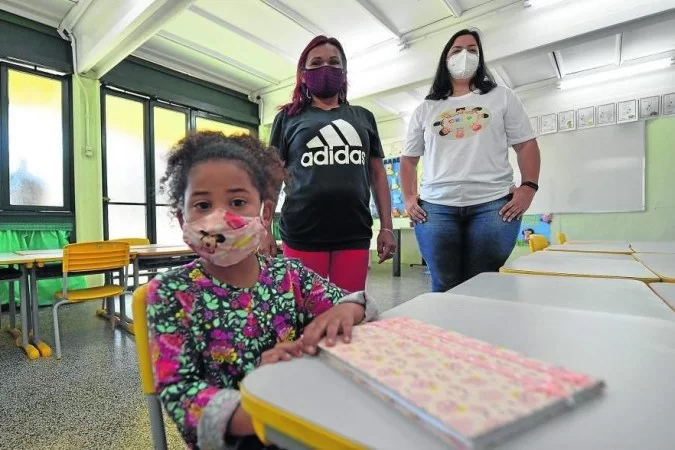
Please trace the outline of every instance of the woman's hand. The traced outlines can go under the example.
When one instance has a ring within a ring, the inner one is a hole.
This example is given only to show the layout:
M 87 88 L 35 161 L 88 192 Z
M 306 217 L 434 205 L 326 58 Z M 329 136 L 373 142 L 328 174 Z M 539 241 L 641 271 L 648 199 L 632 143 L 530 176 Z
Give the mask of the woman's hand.
M 419 204 L 419 197 L 411 197 L 405 199 L 405 208 L 409 215 L 412 220 L 417 223 L 422 223 L 426 222 L 426 213 Z
M 277 244 L 275 239 L 272 233 L 268 230 L 265 237 L 262 239 L 258 248 L 258 252 L 262 255 L 272 257 L 276 257 L 278 252 Z
M 365 315 L 365 310 L 364 306 L 354 303 L 349 303 L 345 302 L 335 306 L 322 314 L 316 318 L 305 328 L 302 340 L 304 351 L 311 355 L 315 354 L 318 343 L 325 336 L 327 345 L 330 346 L 334 345 L 338 334 L 341 333 L 343 342 L 347 343 L 351 341 L 351 332 L 354 325 L 360 323 L 363 319 Z
M 377 250 L 380 264 L 387 260 L 392 258 L 397 249 L 397 245 L 394 238 L 394 234 L 392 230 L 386 229 L 381 229 L 378 235 L 377 240 Z
M 281 361 L 288 361 L 294 358 L 302 357 L 303 353 L 303 341 L 302 338 L 294 342 L 282 342 L 277 344 L 271 349 L 263 352 L 259 366 L 275 363 Z
M 535 194 L 535 190 L 527 186 L 519 186 L 521 187 L 511 189 L 512 199 L 500 210 L 499 214 L 505 222 L 510 222 L 515 219 L 520 219 L 530 206 L 533 200 Z

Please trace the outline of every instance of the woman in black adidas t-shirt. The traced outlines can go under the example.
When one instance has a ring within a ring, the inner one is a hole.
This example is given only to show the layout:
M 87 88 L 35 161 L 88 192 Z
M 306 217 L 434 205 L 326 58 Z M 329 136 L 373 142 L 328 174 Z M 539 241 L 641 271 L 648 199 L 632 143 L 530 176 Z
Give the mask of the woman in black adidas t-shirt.
M 318 36 L 312 40 L 301 54 L 298 65 L 296 86 L 290 103 L 282 107 L 273 124 L 270 144 L 278 149 L 291 175 L 281 213 L 280 229 L 285 257 L 298 258 L 308 267 L 345 290 L 356 291 L 365 289 L 373 222 L 369 208 L 371 187 L 381 221 L 381 227 L 377 240 L 377 250 L 381 262 L 392 257 L 396 249 L 392 228 L 390 193 L 382 158 L 383 153 L 373 114 L 364 108 L 347 104 L 346 56 L 342 47 L 337 39 Z M 270 231 L 268 240 L 261 248 L 262 252 L 275 254 L 276 248 Z

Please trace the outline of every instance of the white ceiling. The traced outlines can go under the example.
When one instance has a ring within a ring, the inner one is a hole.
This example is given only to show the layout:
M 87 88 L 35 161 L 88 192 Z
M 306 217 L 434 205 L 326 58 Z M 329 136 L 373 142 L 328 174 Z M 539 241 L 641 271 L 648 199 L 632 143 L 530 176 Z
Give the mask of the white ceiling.
M 132 54 L 140 57 L 246 93 L 258 93 L 269 97 L 268 104 L 284 101 L 295 74 L 296 60 L 307 42 L 318 34 L 336 35 L 344 45 L 349 61 L 350 81 L 358 103 L 370 108 L 377 117 L 409 113 L 426 95 L 443 43 L 453 31 L 462 27 L 478 25 L 485 37 L 486 56 L 498 81 L 516 89 L 556 82 L 560 77 L 613 67 L 618 64 L 656 57 L 675 56 L 675 0 L 635 0 L 620 4 L 602 0 L 528 0 L 533 7 L 526 9 L 521 0 L 196 0 L 159 26 Z M 78 1 L 74 0 L 0 0 L 0 8 L 56 27 Z M 587 17 L 553 30 L 546 21 L 554 23 L 557 10 L 573 15 L 595 2 L 616 5 L 613 17 Z M 543 28 L 537 35 L 519 34 L 526 20 L 536 23 L 537 16 L 528 16 L 530 9 L 535 14 L 549 14 L 546 20 L 538 20 Z M 662 11 L 637 25 L 631 22 L 638 12 L 648 17 L 650 11 Z M 572 30 L 587 30 L 596 31 L 580 39 L 573 39 Z M 131 4 L 136 0 L 79 0 L 83 2 L 117 2 Z M 622 26 L 615 26 L 619 18 L 618 7 L 622 7 Z

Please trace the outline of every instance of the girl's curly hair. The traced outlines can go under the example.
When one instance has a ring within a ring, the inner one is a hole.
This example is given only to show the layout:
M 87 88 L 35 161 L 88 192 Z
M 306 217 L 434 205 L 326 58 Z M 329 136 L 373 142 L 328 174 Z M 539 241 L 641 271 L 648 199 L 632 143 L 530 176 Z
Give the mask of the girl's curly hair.
M 262 200 L 268 200 L 277 201 L 281 186 L 286 178 L 286 172 L 277 150 L 273 147 L 268 147 L 255 137 L 245 135 L 225 136 L 222 132 L 208 131 L 198 131 L 190 134 L 175 144 L 168 156 L 166 173 L 160 180 L 160 192 L 168 195 L 171 208 L 174 214 L 182 209 L 190 171 L 196 164 L 213 160 L 229 160 L 235 162 L 243 169 L 247 171 L 253 184 L 259 192 Z

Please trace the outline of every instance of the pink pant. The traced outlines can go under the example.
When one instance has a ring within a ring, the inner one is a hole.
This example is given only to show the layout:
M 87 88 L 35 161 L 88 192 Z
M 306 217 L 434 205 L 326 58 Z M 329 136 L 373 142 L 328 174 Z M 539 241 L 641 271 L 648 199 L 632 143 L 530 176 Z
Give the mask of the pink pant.
M 366 249 L 343 250 L 327 252 L 315 251 L 301 251 L 293 249 L 284 244 L 283 247 L 283 253 L 285 257 L 299 259 L 305 266 L 339 287 L 349 292 L 361 291 L 365 290 L 366 280 L 370 255 L 370 251 Z

